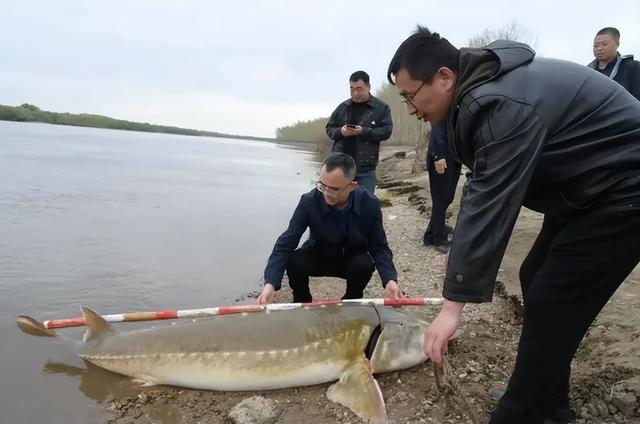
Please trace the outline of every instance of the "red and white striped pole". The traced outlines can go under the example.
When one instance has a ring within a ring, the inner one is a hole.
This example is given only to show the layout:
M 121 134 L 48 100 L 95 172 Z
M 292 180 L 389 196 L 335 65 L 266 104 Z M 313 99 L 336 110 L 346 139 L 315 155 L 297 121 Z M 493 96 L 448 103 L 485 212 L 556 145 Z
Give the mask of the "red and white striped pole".
M 152 311 L 148 312 L 135 312 L 119 314 L 101 315 L 105 320 L 112 323 L 160 320 L 184 318 L 191 318 L 269 311 L 289 310 L 304 307 L 320 307 L 328 305 L 374 305 L 398 307 L 403 306 L 438 305 L 443 303 L 443 298 L 403 298 L 396 300 L 385 298 L 371 298 L 369 299 L 329 300 L 306 303 L 277 303 L 265 305 L 239 305 L 197 309 Z M 85 320 L 81 317 L 63 319 L 47 320 L 41 323 L 48 329 L 85 326 Z

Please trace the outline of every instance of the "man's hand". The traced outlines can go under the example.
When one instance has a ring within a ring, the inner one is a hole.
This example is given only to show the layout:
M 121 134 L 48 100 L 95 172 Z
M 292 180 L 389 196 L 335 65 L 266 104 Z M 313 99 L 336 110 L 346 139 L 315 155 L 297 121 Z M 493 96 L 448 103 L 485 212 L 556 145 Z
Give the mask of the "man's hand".
M 364 132 L 362 126 L 357 125 L 357 126 L 351 128 L 346 125 L 345 125 L 341 127 L 341 134 L 345 137 L 352 137 L 360 135 Z
M 257 304 L 261 305 L 265 305 L 273 303 L 274 299 L 275 289 L 273 285 L 269 283 L 265 283 L 263 290 L 257 299 Z
M 439 174 L 444 174 L 446 169 L 447 169 L 446 159 L 441 159 L 439 160 L 434 162 L 436 172 Z
M 391 280 L 387 283 L 386 288 L 386 297 L 393 300 L 400 300 L 403 296 L 403 294 L 398 285 L 394 280 Z
M 445 300 L 441 310 L 433 321 L 425 331 L 424 346 L 425 353 L 434 363 L 439 363 L 443 360 L 443 355 L 447 352 L 448 342 L 455 332 L 459 325 L 465 303 L 451 301 Z

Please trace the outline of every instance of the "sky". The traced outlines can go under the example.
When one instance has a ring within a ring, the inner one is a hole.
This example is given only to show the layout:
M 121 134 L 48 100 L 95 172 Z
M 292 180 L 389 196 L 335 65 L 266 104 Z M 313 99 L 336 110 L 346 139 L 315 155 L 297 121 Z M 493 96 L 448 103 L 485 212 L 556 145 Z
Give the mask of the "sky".
M 27 102 L 46 110 L 76 113 L 95 113 L 122 119 L 237 134 L 274 137 L 276 128 L 328 115 L 349 95 L 348 75 L 359 69 L 369 72 L 373 91 L 385 83 L 388 64 L 399 44 L 413 32 L 417 23 L 441 34 L 458 47 L 464 47 L 470 38 L 486 30 L 496 30 L 514 21 L 525 31 L 524 38 L 534 46 L 539 56 L 559 58 L 585 64 L 593 60 L 591 47 L 595 33 L 604 26 L 616 26 L 622 34 L 620 53 L 640 55 L 640 0 L 596 1 L 496 1 L 367 0 L 338 1 L 326 0 L 304 1 L 269 0 L 211 1 L 117 0 L 49 1 L 0 0 L 0 104 L 15 106 Z

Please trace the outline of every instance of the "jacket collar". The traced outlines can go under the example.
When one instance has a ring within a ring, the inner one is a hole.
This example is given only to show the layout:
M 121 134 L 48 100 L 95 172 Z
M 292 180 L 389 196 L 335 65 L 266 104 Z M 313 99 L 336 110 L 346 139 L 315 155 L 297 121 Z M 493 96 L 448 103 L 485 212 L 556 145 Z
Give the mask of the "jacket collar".
M 614 59 L 616 62 L 613 69 L 611 73 L 608 77 L 612 79 L 616 76 L 619 70 L 620 65 L 623 60 L 625 60 L 629 59 L 633 60 L 633 55 L 620 55 L 620 53 L 617 53 L 617 55 L 615 59 Z M 597 59 L 595 59 L 587 65 L 587 66 L 597 70 L 597 66 L 598 62 Z
M 356 189 L 351 193 L 349 201 L 353 202 L 352 203 L 352 209 L 354 213 L 360 215 L 362 206 L 361 207 L 362 198 L 365 194 L 364 188 L 356 187 Z M 314 196 L 317 202 L 319 203 L 322 214 L 328 214 L 330 211 L 330 207 L 324 200 L 322 193 L 316 189 L 314 189 Z
M 376 104 L 375 103 L 376 99 L 370 92 L 369 96 L 369 100 L 366 103 L 367 106 L 371 108 L 375 108 Z M 345 101 L 345 102 L 347 105 L 351 105 L 353 102 L 351 98 L 350 98 Z

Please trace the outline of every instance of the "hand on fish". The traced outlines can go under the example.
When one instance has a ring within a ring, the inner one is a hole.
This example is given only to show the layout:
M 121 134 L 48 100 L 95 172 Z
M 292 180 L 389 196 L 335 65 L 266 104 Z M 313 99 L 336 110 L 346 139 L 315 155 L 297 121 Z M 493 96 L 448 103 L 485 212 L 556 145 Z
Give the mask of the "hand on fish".
M 386 288 L 386 297 L 393 300 L 400 300 L 404 295 L 402 291 L 400 289 L 398 285 L 395 280 L 391 280 L 387 283 Z
M 440 363 L 447 351 L 448 342 L 455 333 L 459 325 L 465 303 L 450 301 L 446 299 L 439 313 L 425 331 L 424 344 L 424 352 L 433 362 Z
M 263 290 L 257 299 L 257 304 L 262 305 L 270 304 L 273 303 L 275 294 L 275 290 L 274 286 L 269 283 L 265 283 Z

